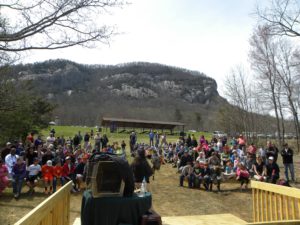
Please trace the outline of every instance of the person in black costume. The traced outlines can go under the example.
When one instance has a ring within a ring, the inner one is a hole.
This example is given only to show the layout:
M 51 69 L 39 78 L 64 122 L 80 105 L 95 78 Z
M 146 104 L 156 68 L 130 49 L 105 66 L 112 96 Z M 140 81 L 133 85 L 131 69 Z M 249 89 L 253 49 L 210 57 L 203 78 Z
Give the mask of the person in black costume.
M 132 170 L 134 175 L 134 179 L 135 183 L 142 183 L 143 179 L 145 178 L 147 183 L 149 183 L 149 178 L 152 176 L 153 172 L 153 171 L 146 158 L 144 149 L 140 149 L 139 148 L 138 153 L 133 162 L 131 165 Z

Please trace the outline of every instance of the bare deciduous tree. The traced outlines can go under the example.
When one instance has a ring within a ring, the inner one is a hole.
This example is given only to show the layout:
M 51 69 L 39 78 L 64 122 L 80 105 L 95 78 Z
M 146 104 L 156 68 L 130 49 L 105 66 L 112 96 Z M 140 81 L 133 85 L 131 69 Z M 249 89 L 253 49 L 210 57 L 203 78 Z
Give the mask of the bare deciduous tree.
M 123 4 L 121 0 L 33 0 L 8 0 L 0 2 L 0 53 L 15 52 L 38 49 L 56 49 L 65 48 L 77 45 L 88 46 L 95 41 L 107 43 L 109 38 L 114 34 L 114 28 L 100 23 L 99 15 L 105 13 L 108 9 L 116 6 L 120 6 Z
M 300 37 L 300 2 L 297 0 L 269 0 L 269 6 L 263 8 L 257 7 L 256 14 L 262 21 L 262 23 L 267 25 L 270 29 L 270 34 L 275 35 L 281 35 L 279 36 L 285 35 L 293 37 Z
M 256 77 L 262 88 L 264 88 L 264 94 L 269 95 L 275 114 L 276 118 L 277 132 L 277 139 L 279 144 L 282 145 L 281 130 L 280 118 L 279 111 L 278 100 L 281 99 L 277 97 L 278 85 L 277 73 L 276 62 L 275 58 L 277 53 L 277 43 L 273 41 L 273 37 L 270 33 L 270 28 L 267 26 L 259 26 L 254 32 L 250 40 L 251 49 L 250 52 L 250 59 L 252 68 L 256 71 L 257 77 Z

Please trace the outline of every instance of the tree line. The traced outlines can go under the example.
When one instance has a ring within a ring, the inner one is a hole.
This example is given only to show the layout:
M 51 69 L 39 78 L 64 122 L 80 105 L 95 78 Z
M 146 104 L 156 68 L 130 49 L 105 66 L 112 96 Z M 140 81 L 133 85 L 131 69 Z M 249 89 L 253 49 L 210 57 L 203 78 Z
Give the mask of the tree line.
M 298 45 L 300 38 L 300 2 L 292 0 L 273 0 L 268 7 L 257 7 L 255 13 L 258 20 L 249 41 L 250 46 L 249 57 L 249 61 L 251 65 L 250 72 L 243 66 L 235 66 L 225 80 L 225 93 L 230 102 L 238 108 L 230 108 L 227 113 L 221 112 L 220 118 L 224 121 L 225 116 L 231 123 L 232 129 L 249 133 L 262 130 L 264 126 L 271 128 L 272 124 L 266 123 L 258 114 L 273 115 L 275 118 L 273 129 L 278 143 L 281 147 L 285 140 L 288 125 L 292 123 L 294 132 L 296 136 L 298 152 L 300 148 L 299 143 L 300 128 L 299 119 L 300 95 L 300 49 Z

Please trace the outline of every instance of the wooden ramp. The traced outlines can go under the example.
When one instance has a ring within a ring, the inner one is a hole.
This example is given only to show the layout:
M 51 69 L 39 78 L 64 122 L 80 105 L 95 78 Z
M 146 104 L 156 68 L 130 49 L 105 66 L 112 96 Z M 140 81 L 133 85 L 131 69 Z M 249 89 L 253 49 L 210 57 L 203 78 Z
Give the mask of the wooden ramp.
M 166 217 L 162 217 L 162 219 L 163 225 L 239 225 L 248 224 L 244 221 L 237 217 L 231 214 L 213 214 L 215 215 L 210 215 L 190 216 L 184 216 Z
M 190 216 L 182 216 L 166 217 L 162 217 L 162 219 L 163 225 L 240 225 L 247 224 L 246 222 L 235 216 L 231 214 L 213 214 L 215 215 L 210 215 Z M 74 225 L 81 225 L 80 218 L 76 218 L 76 219 L 73 224 Z

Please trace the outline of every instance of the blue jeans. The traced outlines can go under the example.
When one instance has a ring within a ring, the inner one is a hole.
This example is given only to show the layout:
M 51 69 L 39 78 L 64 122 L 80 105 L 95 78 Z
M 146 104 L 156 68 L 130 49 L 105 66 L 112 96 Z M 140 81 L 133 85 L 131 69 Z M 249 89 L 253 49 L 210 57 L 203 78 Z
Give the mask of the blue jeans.
M 193 175 L 189 175 L 191 176 L 187 176 L 189 189 L 190 188 L 194 187 L 193 186 L 193 183 L 194 179 Z M 183 186 L 184 179 L 186 176 L 182 175 L 180 177 L 180 186 Z
M 285 172 L 285 176 L 287 181 L 289 181 L 288 169 L 289 170 L 290 170 L 292 181 L 295 181 L 294 168 L 294 167 L 293 163 L 286 163 L 285 165 L 284 163 Z
M 53 177 L 53 193 L 56 192 L 57 183 L 57 179 L 59 179 L 61 183 L 62 187 L 64 185 L 65 181 L 65 180 L 62 176 L 61 178 Z
M 20 175 L 17 175 L 13 176 L 12 184 L 13 188 L 13 192 L 14 194 L 18 194 L 18 196 L 21 192 L 22 187 L 24 179 L 25 178 L 18 176 Z

